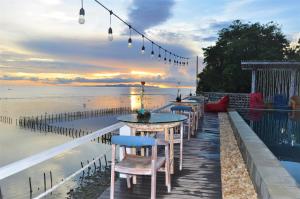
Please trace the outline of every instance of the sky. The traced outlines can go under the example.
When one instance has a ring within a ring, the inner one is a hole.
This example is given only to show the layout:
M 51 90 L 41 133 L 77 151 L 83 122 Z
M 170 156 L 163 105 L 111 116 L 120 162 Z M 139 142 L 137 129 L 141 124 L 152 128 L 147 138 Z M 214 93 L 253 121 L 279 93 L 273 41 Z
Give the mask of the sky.
M 244 22 L 255 22 L 266 23 L 273 21 L 279 24 L 283 32 L 292 43 L 300 38 L 300 0 L 158 0 L 98 0 L 102 3 L 161 46 L 179 55 L 190 58 L 188 66 L 180 66 L 165 64 L 157 59 L 158 49 L 154 47 L 155 57 L 150 57 L 151 47 L 149 42 L 145 43 L 146 50 L 144 56 L 140 52 L 142 41 L 141 36 L 132 34 L 133 47 L 128 49 L 127 44 L 129 28 L 112 16 L 113 41 L 108 41 L 109 13 L 101 7 L 93 0 L 83 0 L 85 12 L 85 24 L 78 24 L 79 12 L 81 5 L 81 0 L 0 0 L 0 85 L 15 85 L 86 86 L 123 85 L 134 85 L 141 81 L 146 81 L 147 85 L 163 87 L 173 87 L 179 83 L 184 87 L 192 87 L 195 83 L 195 70 L 196 56 L 199 56 L 200 70 L 204 67 L 202 48 L 214 45 L 219 30 L 227 26 L 234 20 L 240 19 Z

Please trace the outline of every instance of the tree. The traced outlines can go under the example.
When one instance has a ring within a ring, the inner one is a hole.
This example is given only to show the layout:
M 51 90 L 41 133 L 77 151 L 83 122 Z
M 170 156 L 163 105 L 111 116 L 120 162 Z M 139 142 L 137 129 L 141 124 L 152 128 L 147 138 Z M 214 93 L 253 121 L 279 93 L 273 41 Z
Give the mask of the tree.
M 285 54 L 287 59 L 289 60 L 300 61 L 300 39 L 299 39 L 297 44 L 294 46 L 289 45 L 289 46 L 286 50 Z
M 197 92 L 203 91 L 226 92 L 250 92 L 251 76 L 250 71 L 242 71 L 241 66 L 241 60 L 282 60 L 287 57 L 286 52 L 289 47 L 289 43 L 278 25 L 272 22 L 263 25 L 259 23 L 243 23 L 236 19 L 230 26 L 219 31 L 218 35 L 218 39 L 215 45 L 203 49 L 204 51 L 204 63 L 207 65 L 199 75 L 200 80 L 197 88 Z

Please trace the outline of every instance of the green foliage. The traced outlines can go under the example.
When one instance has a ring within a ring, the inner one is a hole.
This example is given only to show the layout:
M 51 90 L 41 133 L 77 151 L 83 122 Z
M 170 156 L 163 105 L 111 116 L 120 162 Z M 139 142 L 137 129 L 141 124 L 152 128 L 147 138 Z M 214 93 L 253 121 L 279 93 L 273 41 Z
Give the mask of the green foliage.
M 298 44 L 294 46 L 292 46 L 290 45 L 286 50 L 285 55 L 286 53 L 286 58 L 290 60 L 299 61 L 300 61 L 300 38 L 298 41 Z
M 289 47 L 289 43 L 278 25 L 272 22 L 266 24 L 254 23 L 255 24 L 247 23 L 243 23 L 238 20 L 233 22 L 230 26 L 219 31 L 218 35 L 218 39 L 215 45 L 203 49 L 204 51 L 204 62 L 206 65 L 202 73 L 198 74 L 200 79 L 197 90 L 198 92 L 202 91 L 239 92 L 250 92 L 251 76 L 251 71 L 241 71 L 241 60 L 283 60 L 291 57 L 292 56 L 300 58 L 300 47 L 297 48 L 297 52 Z

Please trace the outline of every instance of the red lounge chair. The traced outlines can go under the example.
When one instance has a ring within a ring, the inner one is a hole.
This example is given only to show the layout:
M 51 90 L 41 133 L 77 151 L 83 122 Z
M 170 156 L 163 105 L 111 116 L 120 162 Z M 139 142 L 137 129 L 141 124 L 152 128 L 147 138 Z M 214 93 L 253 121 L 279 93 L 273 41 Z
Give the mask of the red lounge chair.
M 258 92 L 256 93 L 251 93 L 250 96 L 250 109 L 261 109 L 265 108 L 265 107 L 262 94 Z
M 223 97 L 217 102 L 213 103 L 209 103 L 205 104 L 205 107 L 204 108 L 206 112 L 227 112 L 227 108 L 229 103 L 229 96 L 225 96 Z

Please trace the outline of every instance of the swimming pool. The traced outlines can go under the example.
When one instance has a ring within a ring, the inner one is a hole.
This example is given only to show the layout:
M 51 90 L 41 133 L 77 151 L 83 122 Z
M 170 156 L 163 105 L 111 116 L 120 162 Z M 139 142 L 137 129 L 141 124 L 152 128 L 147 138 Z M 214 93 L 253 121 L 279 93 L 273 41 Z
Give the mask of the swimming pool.
M 265 144 L 278 159 L 286 170 L 294 177 L 298 184 L 300 184 L 300 111 L 268 110 L 238 110 L 239 113 L 257 135 Z

